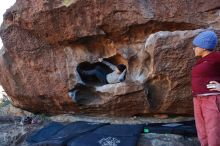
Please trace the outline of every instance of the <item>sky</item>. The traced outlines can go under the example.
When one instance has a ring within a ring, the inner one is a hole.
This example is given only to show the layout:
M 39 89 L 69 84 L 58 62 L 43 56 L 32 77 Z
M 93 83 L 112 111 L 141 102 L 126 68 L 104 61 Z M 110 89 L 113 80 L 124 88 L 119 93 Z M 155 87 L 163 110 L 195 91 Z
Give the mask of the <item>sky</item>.
M 17 0 L 1 0 L 0 5 L 0 24 L 2 24 L 3 18 L 3 14 L 5 13 L 6 9 L 10 8 L 15 2 Z M 0 38 L 0 48 L 2 48 L 2 41 Z

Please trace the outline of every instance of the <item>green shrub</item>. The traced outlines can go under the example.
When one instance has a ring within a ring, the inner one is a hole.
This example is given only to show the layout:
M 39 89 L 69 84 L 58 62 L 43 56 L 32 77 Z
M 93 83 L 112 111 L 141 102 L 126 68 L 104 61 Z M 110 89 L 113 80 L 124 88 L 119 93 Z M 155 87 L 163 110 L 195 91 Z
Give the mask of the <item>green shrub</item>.
M 0 108 L 10 104 L 10 101 L 7 96 L 3 94 L 3 99 L 1 99 L 0 104 Z

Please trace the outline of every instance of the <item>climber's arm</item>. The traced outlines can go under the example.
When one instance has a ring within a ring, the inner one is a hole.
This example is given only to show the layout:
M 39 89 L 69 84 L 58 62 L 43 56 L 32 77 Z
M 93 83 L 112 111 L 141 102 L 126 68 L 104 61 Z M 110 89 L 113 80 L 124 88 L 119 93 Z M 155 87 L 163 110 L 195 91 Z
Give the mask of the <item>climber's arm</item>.
M 123 81 L 125 80 L 126 70 L 127 72 L 126 68 L 120 75 L 118 79 L 118 81 L 122 82 Z
M 115 71 L 117 67 L 113 64 L 109 62 L 105 61 L 101 58 L 99 58 L 99 61 L 103 63 L 109 67 L 114 71 Z

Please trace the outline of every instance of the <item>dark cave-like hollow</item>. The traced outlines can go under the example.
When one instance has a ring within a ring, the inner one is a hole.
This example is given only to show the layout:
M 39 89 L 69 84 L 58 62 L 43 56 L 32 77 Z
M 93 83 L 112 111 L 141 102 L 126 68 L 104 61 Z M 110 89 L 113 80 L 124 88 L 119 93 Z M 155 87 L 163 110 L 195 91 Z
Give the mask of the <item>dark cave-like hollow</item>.
M 86 61 L 87 62 L 82 62 L 78 65 L 76 69 L 80 76 L 83 82 L 88 85 L 94 86 L 98 85 L 102 85 L 104 84 L 100 82 L 97 77 L 93 76 L 86 76 L 81 72 L 85 71 L 92 70 L 96 68 L 98 66 L 102 68 L 102 69 L 106 71 L 107 74 L 112 72 L 113 70 L 106 65 L 104 63 L 100 62 L 91 63 Z M 117 54 L 113 56 L 108 58 L 104 58 L 104 60 L 111 63 L 115 65 L 122 64 L 126 64 L 124 65 L 128 66 L 127 63 L 127 61 L 119 54 Z

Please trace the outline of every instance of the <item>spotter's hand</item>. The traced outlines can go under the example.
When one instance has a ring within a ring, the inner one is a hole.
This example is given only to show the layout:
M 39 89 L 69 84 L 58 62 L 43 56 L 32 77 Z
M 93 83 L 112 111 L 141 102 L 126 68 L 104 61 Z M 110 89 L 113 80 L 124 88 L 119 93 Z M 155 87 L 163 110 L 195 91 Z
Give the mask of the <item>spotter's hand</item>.
M 220 83 L 215 81 L 210 81 L 209 84 L 206 85 L 209 90 L 212 91 L 220 91 Z

